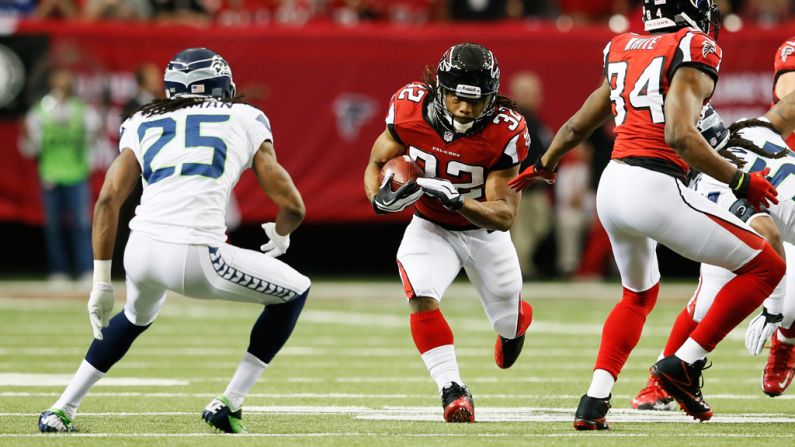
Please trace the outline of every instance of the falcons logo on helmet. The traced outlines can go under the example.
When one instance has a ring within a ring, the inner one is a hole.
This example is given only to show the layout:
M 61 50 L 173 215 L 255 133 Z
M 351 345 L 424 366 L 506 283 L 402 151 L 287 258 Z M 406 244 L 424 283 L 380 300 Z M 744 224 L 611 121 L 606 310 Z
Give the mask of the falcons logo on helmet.
M 791 46 L 787 46 L 782 49 L 781 56 L 782 62 L 786 62 L 787 58 L 794 53 L 795 53 L 795 47 Z

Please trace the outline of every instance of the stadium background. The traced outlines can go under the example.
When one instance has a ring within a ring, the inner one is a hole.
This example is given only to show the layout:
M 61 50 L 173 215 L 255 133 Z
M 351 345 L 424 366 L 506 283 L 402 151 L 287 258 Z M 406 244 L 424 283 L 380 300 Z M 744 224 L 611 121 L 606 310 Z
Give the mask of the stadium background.
M 231 64 L 238 90 L 269 115 L 273 125 L 279 159 L 292 175 L 308 206 L 306 224 L 295 234 L 286 261 L 311 275 L 394 275 L 394 254 L 410 212 L 395 216 L 375 216 L 363 193 L 362 175 L 373 139 L 381 132 L 389 98 L 401 85 L 418 79 L 423 66 L 436 63 L 440 54 L 455 41 L 478 41 L 493 49 L 502 67 L 503 92 L 513 74 L 527 69 L 538 74 L 544 85 L 544 103 L 538 117 L 554 132 L 601 80 L 601 54 L 605 43 L 620 30 L 640 31 L 639 1 L 450 1 L 324 1 L 264 1 L 208 2 L 199 10 L 138 20 L 122 17 L 90 15 L 90 0 L 82 4 L 69 1 L 38 2 L 38 9 L 12 11 L 3 6 L 0 42 L 4 101 L 0 113 L 0 241 L 7 255 L 0 258 L 0 271 L 5 276 L 44 275 L 45 267 L 40 191 L 35 162 L 21 157 L 18 147 L 19 127 L 26 109 L 46 92 L 47 76 L 52 67 L 66 67 L 75 72 L 77 93 L 102 112 L 104 124 L 92 182 L 95 196 L 102 180 L 103 170 L 114 155 L 121 108 L 135 93 L 134 70 L 148 62 L 161 67 L 181 48 L 206 45 L 221 53 Z M 792 2 L 752 0 L 720 3 L 729 11 L 719 42 L 725 51 L 720 80 L 713 102 L 726 120 L 759 114 L 769 106 L 774 50 L 795 31 L 791 18 Z M 234 191 L 242 222 L 230 235 L 230 242 L 255 249 L 264 239 L 258 224 L 272 218 L 274 210 L 248 172 Z M 664 275 L 693 276 L 698 267 L 661 248 L 661 265 Z M 554 277 L 554 238 L 549 237 L 535 256 L 543 272 Z M 250 11 L 250 24 L 226 26 L 221 14 L 239 2 Z M 401 5 L 429 13 L 398 21 L 388 12 Z M 462 4 L 487 4 L 479 15 L 468 15 Z M 63 8 L 41 12 L 48 3 L 76 5 L 76 11 Z M 279 9 L 288 6 L 304 14 L 279 16 Z M 604 162 L 607 153 L 593 158 Z

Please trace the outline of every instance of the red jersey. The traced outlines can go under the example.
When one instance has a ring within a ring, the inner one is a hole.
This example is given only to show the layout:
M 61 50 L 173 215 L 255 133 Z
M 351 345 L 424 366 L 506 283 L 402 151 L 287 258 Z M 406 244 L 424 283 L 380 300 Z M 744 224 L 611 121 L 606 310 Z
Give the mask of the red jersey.
M 673 33 L 654 35 L 642 35 L 627 33 L 614 37 L 604 49 L 604 72 L 611 89 L 616 139 L 612 158 L 654 167 L 658 170 L 675 175 L 684 174 L 689 170 L 689 166 L 665 141 L 665 126 L 664 101 L 675 72 L 679 67 L 687 66 L 699 69 L 709 75 L 717 82 L 722 52 L 715 42 L 701 32 L 686 28 Z
M 498 107 L 490 121 L 482 128 L 471 134 L 455 134 L 449 131 L 439 131 L 429 123 L 427 108 L 432 106 L 428 89 L 422 83 L 413 83 L 405 86 L 392 97 L 386 119 L 387 127 L 394 139 L 406 147 L 408 155 L 424 168 L 425 176 L 450 180 L 464 197 L 485 201 L 485 181 L 491 171 L 504 169 L 519 165 L 527 155 L 530 138 L 523 115 L 504 107 Z M 418 215 L 445 227 L 453 229 L 475 228 L 471 222 L 457 212 L 446 209 L 438 200 L 424 195 L 416 204 L 416 211 Z
M 782 99 L 778 97 L 775 90 L 775 85 L 778 78 L 781 75 L 788 72 L 795 71 L 795 35 L 783 43 L 776 52 L 774 63 L 774 77 L 773 100 L 773 105 Z M 786 140 L 787 144 L 791 149 L 795 149 L 795 134 L 791 134 Z

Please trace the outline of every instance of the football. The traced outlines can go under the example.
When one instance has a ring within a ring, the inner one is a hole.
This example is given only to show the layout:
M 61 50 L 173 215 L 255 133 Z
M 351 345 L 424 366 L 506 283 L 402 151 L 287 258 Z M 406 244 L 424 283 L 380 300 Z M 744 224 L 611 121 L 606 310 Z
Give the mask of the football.
M 391 180 L 391 190 L 395 191 L 408 181 L 415 180 L 423 175 L 423 169 L 407 155 L 403 155 L 391 159 L 385 163 L 381 170 L 380 174 L 379 181 L 382 182 L 388 170 L 392 170 L 394 174 Z

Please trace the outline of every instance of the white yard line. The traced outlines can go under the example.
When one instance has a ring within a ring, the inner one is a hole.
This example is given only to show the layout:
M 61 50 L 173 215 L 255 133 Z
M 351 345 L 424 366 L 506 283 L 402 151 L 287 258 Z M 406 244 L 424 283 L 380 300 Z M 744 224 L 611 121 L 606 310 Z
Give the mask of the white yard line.
M 251 393 L 246 396 L 249 400 L 255 398 L 278 399 L 427 399 L 432 393 L 419 393 L 415 394 L 395 393 L 389 394 L 381 393 L 263 393 Z M 218 393 L 178 393 L 156 392 L 92 392 L 88 395 L 92 398 L 143 397 L 152 398 L 157 397 L 180 398 L 202 398 L 215 397 Z M 505 394 L 479 393 L 475 396 L 479 399 L 532 399 L 536 400 L 553 398 L 566 399 L 580 399 L 580 394 L 557 395 L 551 396 L 547 394 Z M 706 396 L 709 400 L 758 400 L 769 401 L 770 398 L 761 393 L 755 394 L 710 394 Z M 0 392 L 0 397 L 55 397 L 60 396 L 61 392 L 36 392 L 10 391 L 8 392 Z M 618 401 L 635 397 L 627 394 L 614 394 L 613 400 Z M 775 398 L 776 401 L 785 400 L 795 400 L 795 395 L 784 395 Z
M 596 434 L 589 434 L 584 432 L 534 434 L 482 433 L 389 433 L 367 432 L 318 432 L 314 433 L 257 433 L 235 434 L 205 433 L 138 433 L 134 434 L 108 433 L 28 434 L 0 434 L 0 439 L 7 438 L 37 438 L 41 439 L 92 438 L 193 438 L 216 437 L 247 438 L 314 438 L 337 437 L 407 438 L 507 438 L 574 438 L 585 439 L 591 436 L 596 436 L 600 439 L 605 438 L 652 438 L 659 439 L 660 435 L 656 433 L 630 433 L 600 432 Z M 751 439 L 790 439 L 795 438 L 795 434 L 752 434 L 730 433 L 666 433 L 665 438 L 718 438 Z
M 393 407 L 371 408 L 364 406 L 246 406 L 246 414 L 311 415 L 347 415 L 362 420 L 441 421 L 441 409 L 437 407 Z M 524 407 L 481 407 L 476 410 L 477 420 L 485 422 L 571 422 L 573 409 L 568 408 Z M 660 412 L 613 409 L 608 415 L 610 422 L 639 423 L 699 423 L 681 412 Z M 712 424 L 783 423 L 795 425 L 795 415 L 783 414 L 765 414 L 745 413 L 717 415 L 707 423 Z M 196 412 L 91 412 L 79 414 L 79 417 L 182 416 L 194 416 Z M 0 413 L 2 417 L 13 416 L 35 417 L 38 413 Z

